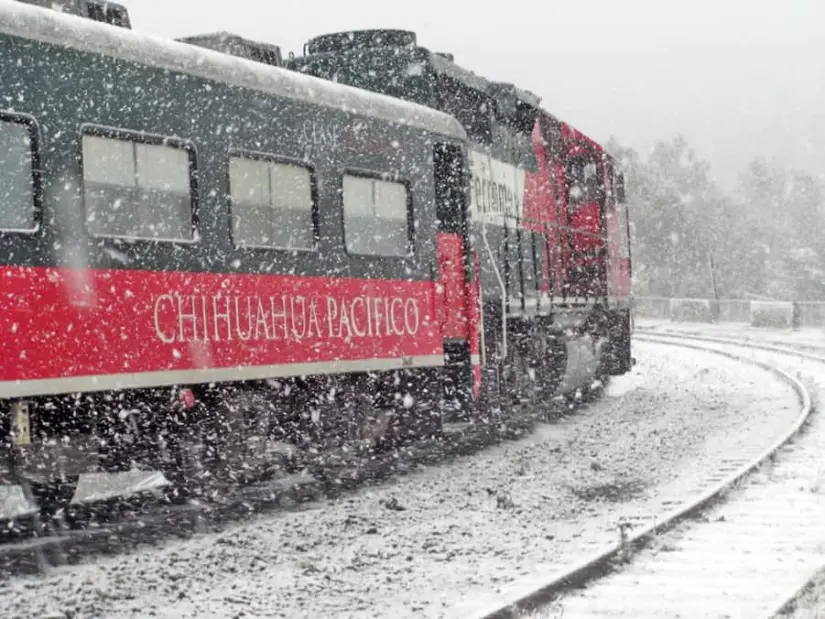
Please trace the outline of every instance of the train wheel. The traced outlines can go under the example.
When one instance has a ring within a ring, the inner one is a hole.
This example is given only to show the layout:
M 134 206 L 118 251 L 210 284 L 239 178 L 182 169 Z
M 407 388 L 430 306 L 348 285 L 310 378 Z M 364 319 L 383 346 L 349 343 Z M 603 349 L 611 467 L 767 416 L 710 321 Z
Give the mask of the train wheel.
M 562 340 L 544 332 L 541 328 L 537 327 L 515 339 L 511 355 L 511 362 L 507 368 L 511 383 L 520 400 L 532 405 L 540 404 L 553 396 L 564 374 L 566 362 L 566 348 Z
M 608 375 L 621 375 L 630 371 L 634 365 L 631 355 L 631 320 L 629 311 L 613 312 L 608 322 L 609 326 L 607 330 L 608 342 L 603 356 L 602 373 Z
M 74 495 L 80 476 L 72 476 L 45 482 L 23 482 L 26 493 L 39 508 L 39 519 L 45 533 L 51 530 L 58 531 L 67 528 L 71 528 L 74 524 L 74 519 L 70 507 L 70 503 Z
M 442 435 L 442 413 L 440 407 L 443 397 L 443 388 L 437 371 L 422 370 L 415 372 L 402 372 L 398 374 L 398 380 L 393 387 L 392 398 L 391 434 L 396 445 L 411 441 L 432 438 Z
M 563 336 L 554 334 L 540 333 L 540 338 L 542 350 L 536 370 L 538 378 L 538 391 L 540 399 L 545 402 L 557 395 L 557 392 L 565 373 L 568 360 L 567 349 Z
M 209 441 L 211 445 L 210 462 L 212 466 L 212 474 L 225 484 L 245 484 L 260 481 L 288 468 L 288 463 L 284 452 L 275 448 L 270 440 L 274 420 L 276 416 L 274 404 L 260 394 L 251 391 L 234 393 L 221 404 L 213 421 L 214 432 Z
M 207 402 L 201 402 L 194 408 L 179 412 L 167 431 L 163 446 L 164 462 L 162 469 L 173 485 L 166 493 L 172 501 L 179 502 L 194 498 L 220 500 L 231 487 L 265 478 L 269 461 L 265 455 L 269 444 L 270 423 L 268 403 L 254 394 L 243 392 L 229 392 L 218 398 L 212 398 Z
M 511 341 L 508 362 L 505 367 L 505 373 L 508 387 L 509 403 L 515 405 L 525 404 L 532 405 L 536 403 L 537 397 L 538 376 L 536 370 L 540 354 L 531 332 L 515 334 Z

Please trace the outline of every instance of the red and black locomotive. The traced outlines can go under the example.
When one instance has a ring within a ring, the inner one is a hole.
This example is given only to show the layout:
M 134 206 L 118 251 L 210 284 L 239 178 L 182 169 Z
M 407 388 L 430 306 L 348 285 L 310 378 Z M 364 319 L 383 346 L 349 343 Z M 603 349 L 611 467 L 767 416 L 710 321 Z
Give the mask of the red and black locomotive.
M 438 435 L 449 422 L 488 423 L 513 400 L 576 391 L 599 374 L 629 370 L 629 254 L 614 164 L 599 146 L 539 109 L 538 98 L 507 85 L 489 83 L 458 68 L 447 58 L 418 49 L 408 33 L 389 32 L 390 44 L 423 59 L 418 80 L 396 92 L 381 75 L 364 82 L 365 57 L 380 66 L 382 45 L 360 46 L 356 63 L 340 43 L 363 35 L 315 39 L 308 56 L 283 65 L 278 48 L 222 34 L 171 42 L 131 31 L 126 10 L 114 3 L 74 0 L 68 14 L 20 3 L 3 3 L 0 9 L 0 406 L 7 449 L 0 470 L 4 484 L 24 483 L 50 496 L 85 473 L 139 467 L 175 471 L 183 483 L 204 468 L 242 471 L 284 453 L 380 445 Z M 322 60 L 349 86 L 325 79 Z
M 476 386 L 495 406 L 505 401 L 504 394 L 568 392 L 585 386 L 596 373 L 622 374 L 631 368 L 629 307 L 630 287 L 629 232 L 622 177 L 611 157 L 595 142 L 541 109 L 538 97 L 511 84 L 492 82 L 459 66 L 451 54 L 435 53 L 418 45 L 415 33 L 396 30 L 364 30 L 321 35 L 304 44 L 304 56 L 287 60 L 293 70 L 408 100 L 449 114 L 460 122 L 468 134 L 469 209 L 453 208 L 440 217 L 439 258 L 448 316 L 442 331 L 452 358 L 467 359 L 476 369 Z M 467 302 L 480 316 L 463 310 Z

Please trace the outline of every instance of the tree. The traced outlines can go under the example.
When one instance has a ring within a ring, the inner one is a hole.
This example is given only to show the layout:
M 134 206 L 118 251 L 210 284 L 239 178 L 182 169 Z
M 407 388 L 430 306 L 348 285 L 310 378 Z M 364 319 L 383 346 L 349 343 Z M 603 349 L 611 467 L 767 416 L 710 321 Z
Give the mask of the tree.
M 641 294 L 668 296 L 706 296 L 712 292 L 708 258 L 716 240 L 717 231 L 714 223 L 719 206 L 725 199 L 712 182 L 709 165 L 698 158 L 682 137 L 678 136 L 669 142 L 659 141 L 650 152 L 647 161 L 642 161 L 636 152 L 622 147 L 613 139 L 607 148 L 618 157 L 628 178 L 628 199 L 631 209 L 637 292 Z
M 709 165 L 698 157 L 682 136 L 657 142 L 644 161 L 636 151 L 611 138 L 607 148 L 620 162 L 625 173 L 634 251 L 634 287 L 638 294 L 660 296 L 708 296 L 712 294 L 710 259 L 712 255 L 717 291 L 721 297 L 740 297 L 750 294 L 768 295 L 780 299 L 806 299 L 825 298 L 825 250 L 821 250 L 818 242 L 823 233 L 822 203 L 825 193 L 820 183 L 808 173 L 796 170 L 785 170 L 761 158 L 754 159 L 741 174 L 735 196 L 726 195 L 714 182 Z

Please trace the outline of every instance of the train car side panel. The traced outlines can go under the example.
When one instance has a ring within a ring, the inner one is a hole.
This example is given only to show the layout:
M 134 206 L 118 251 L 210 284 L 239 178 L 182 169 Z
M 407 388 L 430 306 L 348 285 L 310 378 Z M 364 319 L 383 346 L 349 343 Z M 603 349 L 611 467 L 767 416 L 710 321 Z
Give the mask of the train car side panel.
M 8 451 L 12 476 L 36 478 L 47 484 L 103 466 L 118 468 L 145 457 L 176 465 L 188 452 L 181 443 L 190 440 L 219 466 L 233 452 L 241 464 L 268 456 L 251 437 L 323 447 L 349 440 L 430 436 L 440 431 L 439 384 L 444 348 L 436 310 L 437 256 L 432 147 L 440 139 L 452 140 L 463 153 L 464 132 L 448 115 L 182 44 L 168 43 L 39 9 L 3 6 L 0 22 L 0 89 L 8 95 L 5 113 L 31 119 L 38 167 L 20 209 L 36 214 L 39 228 L 0 232 L 0 332 L 6 354 L 0 364 L 0 413 L 6 430 L 23 397 L 35 431 Z M 197 404 L 187 395 L 183 411 L 171 385 L 196 385 Z
M 129 270 L 90 270 L 79 289 L 72 280 L 74 274 L 68 269 L 3 267 L 0 272 L 4 286 L 0 296 L 0 332 L 14 334 L 3 343 L 5 353 L 0 361 L 0 397 L 10 397 L 258 379 L 301 375 L 383 370 L 443 365 L 443 346 L 435 316 L 434 284 L 386 280 L 341 280 L 278 275 L 262 276 L 207 274 Z

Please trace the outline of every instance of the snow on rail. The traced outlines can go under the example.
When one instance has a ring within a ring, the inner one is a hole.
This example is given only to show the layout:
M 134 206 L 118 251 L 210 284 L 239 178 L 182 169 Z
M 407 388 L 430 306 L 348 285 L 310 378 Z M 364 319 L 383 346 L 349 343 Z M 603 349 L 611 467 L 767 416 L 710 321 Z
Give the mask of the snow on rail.
M 466 139 L 466 133 L 458 121 L 451 116 L 418 104 L 363 90 L 281 68 L 267 65 L 189 44 L 115 27 L 84 18 L 10 0 L 0 0 L 0 33 L 67 47 L 81 51 L 106 55 L 124 60 L 256 90 L 315 105 L 319 105 L 417 128 L 458 139 Z
M 825 420 L 820 416 L 813 416 L 803 434 L 721 504 L 705 513 L 696 522 L 685 522 L 645 551 L 626 568 L 586 588 L 567 595 L 561 604 L 565 617 L 602 616 L 620 617 L 657 616 L 716 616 L 773 619 L 780 615 L 799 619 L 821 617 L 821 597 L 817 601 L 817 578 L 809 579 L 818 572 L 822 581 L 822 553 L 825 549 L 825 521 L 821 518 L 825 505 L 825 468 L 822 464 L 822 455 L 825 451 Z M 825 384 L 818 369 L 810 369 L 809 362 L 825 363 L 825 357 L 791 349 L 709 338 L 692 338 L 717 346 L 746 348 L 773 363 L 773 352 L 796 362 L 789 369 L 804 373 L 806 381 L 818 387 L 821 399 Z M 534 619 L 557 616 L 540 612 L 533 615 Z M 809 581 L 813 590 L 805 593 Z M 820 596 L 825 592 L 823 580 Z
M 562 563 L 618 540 L 617 521 L 641 526 L 673 508 L 673 502 L 698 485 L 734 452 L 754 454 L 785 429 L 797 414 L 796 397 L 777 377 L 709 353 L 674 355 L 670 346 L 639 344 L 640 361 L 632 374 L 611 380 L 602 400 L 554 423 L 540 426 L 530 436 L 445 465 L 432 466 L 330 501 L 307 502 L 301 510 L 268 514 L 183 542 L 176 541 L 84 565 L 52 569 L 44 576 L 10 580 L 0 603 L 0 616 L 40 616 L 59 611 L 117 618 L 153 614 L 156 618 L 227 617 L 243 610 L 246 617 L 304 616 L 365 618 L 411 616 L 465 619 L 468 609 L 486 606 L 488 597 L 533 573 L 545 575 Z
M 627 537 L 622 543 L 601 549 L 584 558 L 577 564 L 539 582 L 535 577 L 518 584 L 501 597 L 498 605 L 469 616 L 475 619 L 499 619 L 523 617 L 525 611 L 544 607 L 552 602 L 556 596 L 596 578 L 615 561 L 627 559 L 632 552 L 650 543 L 655 536 L 671 529 L 683 520 L 721 496 L 737 483 L 758 468 L 797 434 L 808 420 L 813 410 L 811 397 L 806 387 L 796 378 L 784 371 L 771 365 L 724 351 L 687 343 L 683 340 L 707 341 L 711 338 L 695 338 L 688 336 L 643 336 L 636 335 L 641 341 L 656 341 L 690 349 L 705 350 L 768 370 L 792 386 L 800 400 L 800 411 L 790 428 L 756 457 L 737 467 L 733 473 L 724 472 L 724 477 L 696 496 L 689 498 L 670 512 L 638 532 Z

